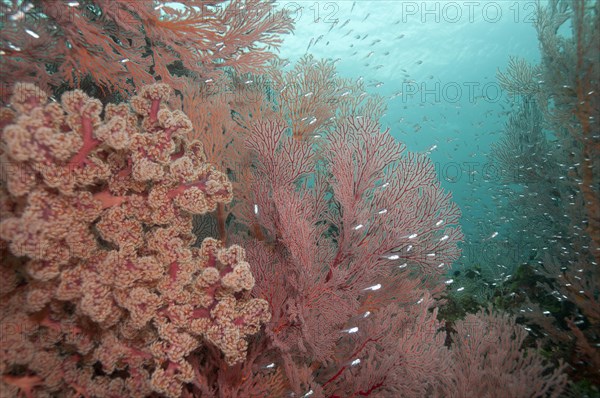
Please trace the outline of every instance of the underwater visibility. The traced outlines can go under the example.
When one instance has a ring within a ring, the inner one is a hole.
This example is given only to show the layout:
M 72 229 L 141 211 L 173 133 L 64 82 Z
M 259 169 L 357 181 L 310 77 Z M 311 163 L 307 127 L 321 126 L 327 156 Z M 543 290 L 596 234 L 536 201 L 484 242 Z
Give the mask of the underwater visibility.
M 467 398 L 600 397 L 600 4 L 599 0 L 469 1 L 321 1 L 197 0 L 170 2 L 147 0 L 3 0 L 0 9 L 0 397 L 335 398 Z

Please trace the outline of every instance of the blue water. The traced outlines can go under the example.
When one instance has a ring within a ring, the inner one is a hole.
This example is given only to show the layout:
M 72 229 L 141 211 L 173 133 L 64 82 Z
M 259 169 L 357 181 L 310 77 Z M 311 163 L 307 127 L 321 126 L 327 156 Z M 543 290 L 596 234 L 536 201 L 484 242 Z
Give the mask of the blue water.
M 532 63 L 539 62 L 538 40 L 533 24 L 534 2 L 480 2 L 345 1 L 327 2 L 282 2 L 281 6 L 293 11 L 296 22 L 295 35 L 286 37 L 279 54 L 293 62 L 309 52 L 317 58 L 337 59 L 337 69 L 341 76 L 355 79 L 364 77 L 368 92 L 385 97 L 388 109 L 382 120 L 382 126 L 391 128 L 392 135 L 406 144 L 409 150 L 429 153 L 444 187 L 451 191 L 463 214 L 462 225 L 465 235 L 462 258 L 454 268 L 467 264 L 494 263 L 501 253 L 486 243 L 495 232 L 504 245 L 511 245 L 510 236 L 504 236 L 505 222 L 496 215 L 498 179 L 497 169 L 488 159 L 491 144 L 499 139 L 513 101 L 496 82 L 496 71 L 505 69 L 510 56 L 518 56 Z

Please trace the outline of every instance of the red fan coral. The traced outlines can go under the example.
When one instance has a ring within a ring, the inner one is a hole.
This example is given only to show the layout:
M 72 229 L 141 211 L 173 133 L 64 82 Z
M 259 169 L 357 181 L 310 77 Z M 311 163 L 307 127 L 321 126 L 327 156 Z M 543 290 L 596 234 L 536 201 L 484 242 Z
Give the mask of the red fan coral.
M 67 82 L 70 87 L 80 85 L 86 77 L 107 90 L 128 91 L 159 80 L 179 89 L 183 86 L 180 76 L 184 74 L 201 75 L 203 79 L 216 78 L 223 67 L 228 66 L 241 73 L 253 72 L 265 64 L 273 55 L 268 51 L 281 43 L 280 35 L 291 32 L 293 24 L 284 10 L 276 11 L 271 3 L 256 0 L 210 1 L 193 0 L 183 1 L 176 7 L 145 0 L 46 1 L 36 2 L 13 0 L 1 5 L 0 14 L 3 24 L 0 34 L 0 40 L 3 100 L 7 98 L 14 81 L 32 81 L 46 89 Z

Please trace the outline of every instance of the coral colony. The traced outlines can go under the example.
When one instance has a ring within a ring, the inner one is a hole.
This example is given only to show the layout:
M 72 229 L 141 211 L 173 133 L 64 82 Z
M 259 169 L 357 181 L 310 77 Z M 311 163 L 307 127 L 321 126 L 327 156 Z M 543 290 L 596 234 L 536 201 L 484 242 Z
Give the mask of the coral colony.
M 386 106 L 380 98 L 366 94 L 363 81 L 338 77 L 333 61 L 304 57 L 290 69 L 271 52 L 294 27 L 288 14 L 259 1 L 183 2 L 180 9 L 150 1 L 14 2 L 3 4 L 2 57 L 3 108 L 0 112 L 0 252 L 0 397 L 516 397 L 560 396 L 568 385 L 567 363 L 545 360 L 514 316 L 486 304 L 458 318 L 446 319 L 441 309 L 449 303 L 450 267 L 460 256 L 460 211 L 439 182 L 428 156 L 410 152 L 377 122 Z

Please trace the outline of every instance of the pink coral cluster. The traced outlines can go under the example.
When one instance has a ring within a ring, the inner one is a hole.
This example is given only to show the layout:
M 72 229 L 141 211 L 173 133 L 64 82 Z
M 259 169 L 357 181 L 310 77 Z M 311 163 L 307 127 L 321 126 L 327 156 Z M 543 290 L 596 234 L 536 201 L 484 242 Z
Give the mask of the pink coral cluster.
M 181 395 L 181 385 L 194 379 L 194 372 L 186 357 L 206 342 L 219 348 L 230 365 L 245 359 L 246 337 L 255 333 L 271 318 L 267 301 L 248 296 L 255 282 L 241 246 L 222 247 L 220 241 L 205 239 L 200 248 L 193 247 L 192 216 L 213 211 L 219 203 L 231 202 L 233 188 L 225 175 L 206 163 L 202 143 L 183 140 L 193 127 L 184 113 L 166 108 L 171 89 L 162 83 L 145 87 L 127 104 L 104 106 L 79 90 L 64 93 L 60 103 L 48 101 L 48 95 L 31 84 L 17 84 L 10 104 L 17 114 L 3 132 L 1 154 L 5 168 L 0 194 L 2 215 L 0 237 L 5 243 L 0 274 L 5 282 L 0 297 L 0 320 L 12 330 L 0 340 L 0 390 L 47 396 L 71 392 L 91 396 L 140 396 L 156 392 L 172 397 Z

